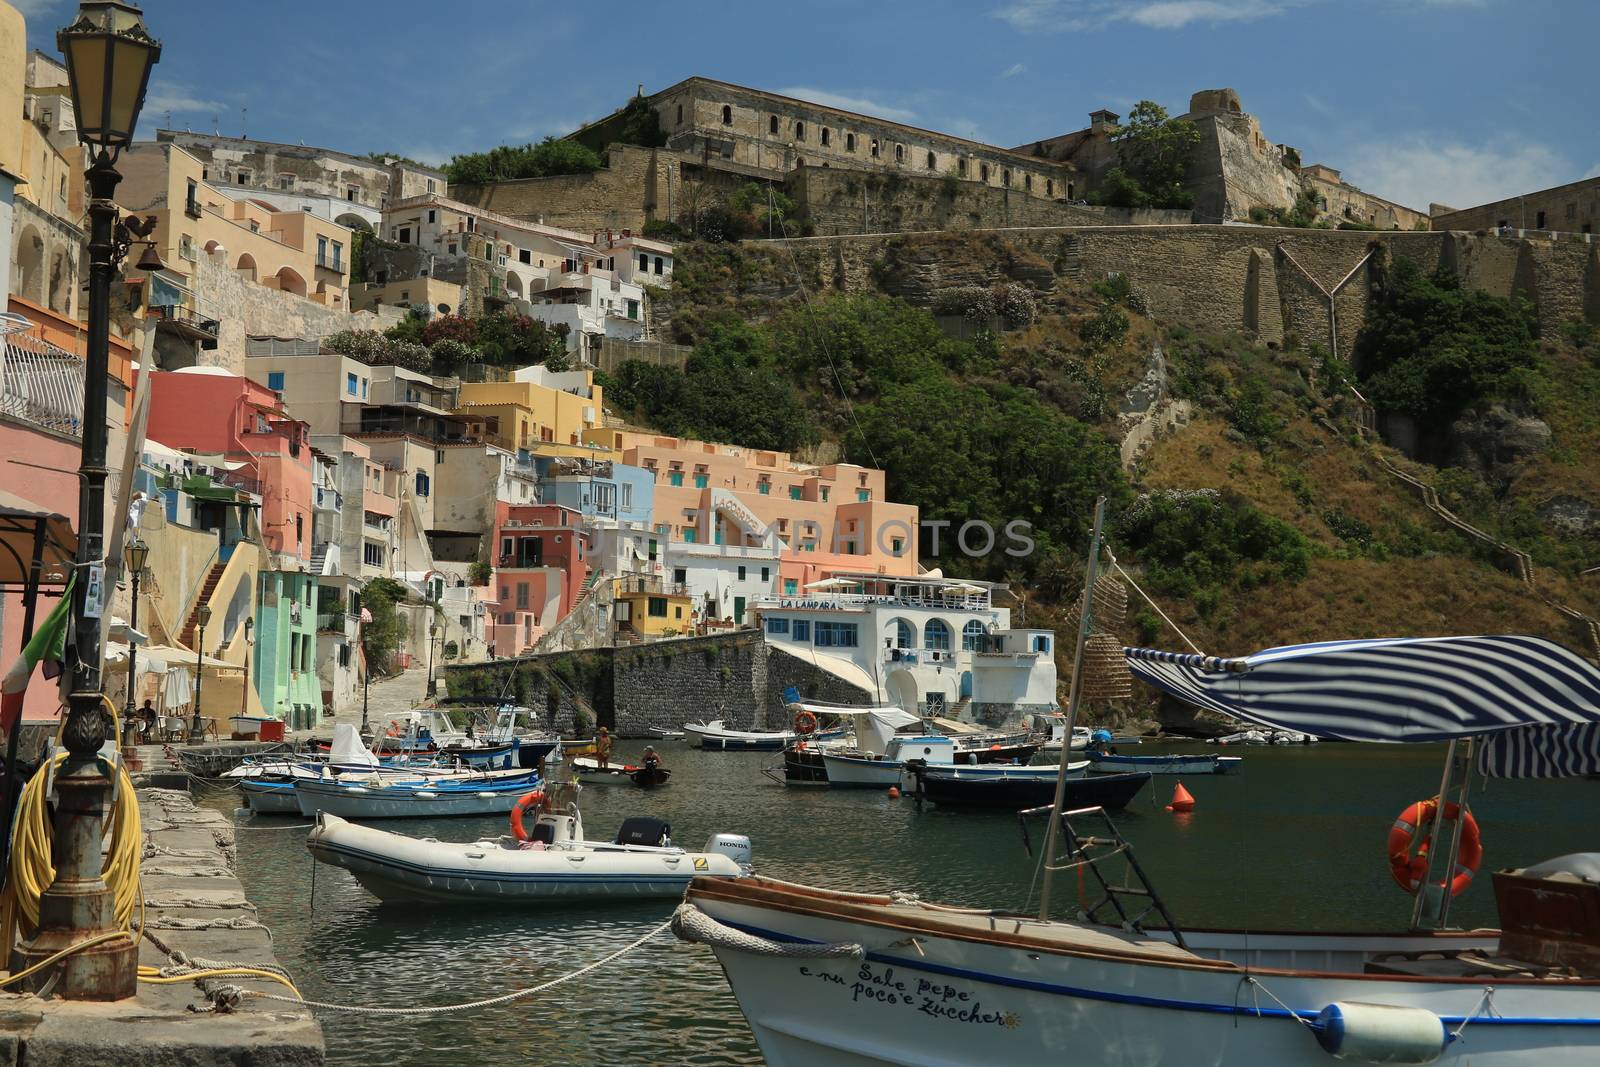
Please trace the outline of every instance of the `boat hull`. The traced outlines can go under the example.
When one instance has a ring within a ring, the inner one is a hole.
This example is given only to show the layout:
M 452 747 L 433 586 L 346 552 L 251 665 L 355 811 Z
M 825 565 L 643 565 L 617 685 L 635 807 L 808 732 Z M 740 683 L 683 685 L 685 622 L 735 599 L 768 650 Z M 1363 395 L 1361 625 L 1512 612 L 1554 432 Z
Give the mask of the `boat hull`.
M 239 787 L 250 810 L 255 814 L 270 815 L 296 815 L 300 813 L 294 779 L 278 781 L 248 779 L 240 782 Z
M 516 744 L 505 743 L 473 748 L 452 746 L 439 750 L 441 756 L 459 761 L 467 766 L 479 769 L 536 769 L 541 761 L 546 759 L 560 742 L 519 740 Z
M 885 921 L 868 923 L 839 916 L 850 909 L 845 901 L 823 901 L 824 915 L 752 902 L 743 884 L 696 883 L 687 899 L 716 920 L 748 933 L 786 943 L 856 943 L 866 950 L 865 960 L 765 957 L 714 944 L 714 950 L 769 1067 L 986 1067 L 993 1064 L 1093 1063 L 1158 1067 L 1211 1067 L 1252 1063 L 1286 1067 L 1325 1067 L 1334 1062 L 1304 1023 L 1332 1002 L 1418 1006 L 1436 1014 L 1450 1031 L 1470 1017 L 1462 1039 L 1444 1053 L 1444 1062 L 1486 1067 L 1572 1066 L 1600 1061 L 1600 988 L 1592 983 L 1551 989 L 1493 983 L 1494 1019 L 1481 1010 L 1487 983 L 1312 972 L 1252 971 L 1210 959 L 1165 963 L 1108 951 L 1062 950 L 1018 937 L 1006 944 L 1013 923 L 999 922 L 1000 937 L 989 931 L 943 934 L 914 909 L 884 907 Z M 1290 936 L 1304 958 L 1327 958 L 1315 936 Z M 1120 935 L 1110 931 L 1096 939 L 1104 946 Z
M 318 861 L 348 869 L 367 890 L 384 902 L 423 901 L 458 903 L 543 904 L 582 903 L 680 897 L 693 877 L 736 878 L 744 873 L 737 863 L 725 855 L 658 848 L 572 851 L 554 848 L 542 851 L 506 849 L 494 841 L 463 843 L 424 841 L 323 816 L 308 836 L 307 847 Z
M 296 782 L 295 793 L 300 814 L 310 816 L 325 813 L 348 819 L 422 818 L 474 816 L 509 813 L 521 796 L 539 785 L 538 777 L 530 775 L 527 779 L 484 783 L 479 789 L 450 784 L 419 783 L 400 786 L 367 787 L 330 782 Z
M 1088 759 L 1096 773 L 1116 773 L 1146 771 L 1153 774 L 1172 775 L 1202 775 L 1235 773 L 1242 761 L 1240 757 L 1223 757 L 1215 754 L 1193 755 L 1104 755 L 1089 753 Z
M 1056 785 L 1054 777 L 1002 775 L 963 776 L 958 771 L 931 771 L 918 775 L 918 790 L 940 807 L 971 808 L 1018 811 L 1052 804 Z M 1067 809 L 1096 806 L 1114 810 L 1124 808 L 1152 779 L 1148 772 L 1069 778 L 1065 785 L 1064 804 Z
M 821 751 L 814 748 L 799 748 L 790 745 L 784 749 L 784 770 L 785 784 L 801 786 L 825 786 L 829 784 L 826 766 Z
M 901 760 L 876 759 L 825 754 L 821 757 L 825 767 L 825 779 L 828 786 L 835 788 L 875 788 L 883 789 L 900 786 L 906 765 Z

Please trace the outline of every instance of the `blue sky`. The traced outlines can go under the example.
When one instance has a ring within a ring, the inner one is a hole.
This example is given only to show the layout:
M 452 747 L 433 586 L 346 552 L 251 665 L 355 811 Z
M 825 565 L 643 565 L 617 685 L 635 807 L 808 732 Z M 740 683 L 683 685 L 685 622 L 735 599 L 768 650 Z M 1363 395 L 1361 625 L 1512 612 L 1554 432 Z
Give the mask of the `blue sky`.
M 1181 113 L 1195 89 L 1232 86 L 1271 139 L 1299 146 L 1306 162 L 1327 162 L 1367 190 L 1424 210 L 1430 200 L 1463 206 L 1600 173 L 1600 124 L 1594 120 L 1592 78 L 1600 5 L 1594 0 L 872 0 L 773 3 L 766 0 L 585 4 L 406 0 L 147 0 L 146 21 L 165 45 L 140 128 L 147 135 L 169 118 L 174 126 L 362 151 L 395 151 L 426 160 L 570 130 L 621 105 L 640 83 L 653 92 L 693 73 L 809 98 L 1007 146 L 1080 128 L 1095 107 L 1120 111 L 1147 97 Z M 9 0 L 29 16 L 31 44 L 47 47 L 75 4 L 66 0 Z

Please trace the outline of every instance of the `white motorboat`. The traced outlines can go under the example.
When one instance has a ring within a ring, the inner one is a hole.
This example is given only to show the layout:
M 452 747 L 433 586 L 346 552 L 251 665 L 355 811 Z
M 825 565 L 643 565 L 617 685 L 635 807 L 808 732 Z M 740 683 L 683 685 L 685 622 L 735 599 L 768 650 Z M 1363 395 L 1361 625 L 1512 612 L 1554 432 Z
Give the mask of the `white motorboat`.
M 245 779 L 238 784 L 250 811 L 256 814 L 299 815 L 299 804 L 295 791 L 295 779 L 289 777 L 270 776 L 259 778 Z
M 787 743 L 795 740 L 797 735 L 792 731 L 741 731 L 727 728 L 721 719 L 703 723 L 684 724 L 683 729 L 687 737 L 704 750 L 723 751 L 779 751 Z
M 1117 773 L 1147 771 L 1153 774 L 1174 775 L 1211 775 L 1236 773 L 1243 761 L 1242 757 L 1204 754 L 1134 755 L 1089 751 L 1088 761 L 1096 772 Z
M 1414 897 L 1409 931 L 1377 934 L 1182 930 L 1147 882 L 1132 888 L 1126 911 L 1095 864 L 1132 852 L 1103 811 L 1051 809 L 1039 912 L 1024 916 L 751 879 L 692 884 L 674 925 L 681 937 L 712 946 L 770 1067 L 1058 1062 L 1072 1048 L 1099 1062 L 1159 1065 L 1261 1064 L 1324 1067 L 1334 1059 L 1362 1063 L 1456 1063 L 1478 1067 L 1580 1067 L 1600 1062 L 1600 961 L 1594 953 L 1600 907 L 1600 854 L 1587 854 L 1493 875 L 1503 930 L 1450 930 L 1450 901 L 1470 880 L 1477 825 L 1464 816 L 1472 775 L 1535 778 L 1600 773 L 1600 668 L 1559 646 L 1533 636 L 1340 641 L 1270 650 L 1238 660 L 1129 649 L 1134 674 L 1188 703 L 1281 730 L 1365 742 L 1449 742 L 1446 771 L 1434 811 L 1392 830 L 1434 846 L 1393 872 Z M 1051 919 L 1051 879 L 1093 873 L 1106 896 L 1070 922 Z M 1080 834 L 1072 823 L 1104 817 L 1110 833 Z
M 613 841 L 585 840 L 581 816 L 574 801 L 538 815 L 526 842 L 513 836 L 462 843 L 421 840 L 351 823 L 323 812 L 308 836 L 307 847 L 317 860 L 348 869 L 367 890 L 383 901 L 531 904 L 571 901 L 586 903 L 647 898 L 679 898 L 691 879 L 732 880 L 747 876 L 752 854 L 749 839 L 741 835 L 714 833 L 700 852 L 690 852 L 671 844 L 669 825 L 653 818 L 626 819 Z
M 1065 715 L 1060 713 L 1036 714 L 1033 718 L 1033 730 L 1039 740 L 1039 752 L 1061 752 L 1068 728 Z M 1069 750 L 1080 751 L 1086 748 L 1090 741 L 1091 730 L 1084 726 L 1072 726 Z

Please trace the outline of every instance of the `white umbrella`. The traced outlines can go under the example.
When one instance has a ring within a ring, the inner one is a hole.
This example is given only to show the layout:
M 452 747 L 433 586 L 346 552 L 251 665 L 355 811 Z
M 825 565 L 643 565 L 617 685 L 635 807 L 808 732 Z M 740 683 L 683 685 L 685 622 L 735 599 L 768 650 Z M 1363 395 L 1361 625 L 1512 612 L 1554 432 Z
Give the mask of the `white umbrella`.
M 807 584 L 803 587 L 808 590 L 814 590 L 835 589 L 857 585 L 857 581 L 836 577 L 832 577 Z
M 943 587 L 946 592 L 951 592 L 967 594 L 978 594 L 986 591 L 985 587 L 966 582 L 963 582 Z

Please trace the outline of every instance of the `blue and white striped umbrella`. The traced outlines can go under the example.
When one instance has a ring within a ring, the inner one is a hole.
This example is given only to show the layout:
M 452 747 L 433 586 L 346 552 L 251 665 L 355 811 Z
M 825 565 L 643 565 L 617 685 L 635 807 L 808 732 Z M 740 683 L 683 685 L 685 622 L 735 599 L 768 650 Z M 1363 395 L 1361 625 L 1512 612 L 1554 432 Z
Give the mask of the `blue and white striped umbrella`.
M 1491 739 L 1479 760 L 1484 772 L 1521 777 L 1594 772 L 1600 764 L 1600 668 L 1558 644 L 1532 636 L 1473 636 L 1342 641 L 1273 648 L 1237 660 L 1130 648 L 1124 650 L 1131 671 L 1142 680 L 1192 705 L 1268 727 L 1349 741 L 1430 742 L 1485 735 Z

